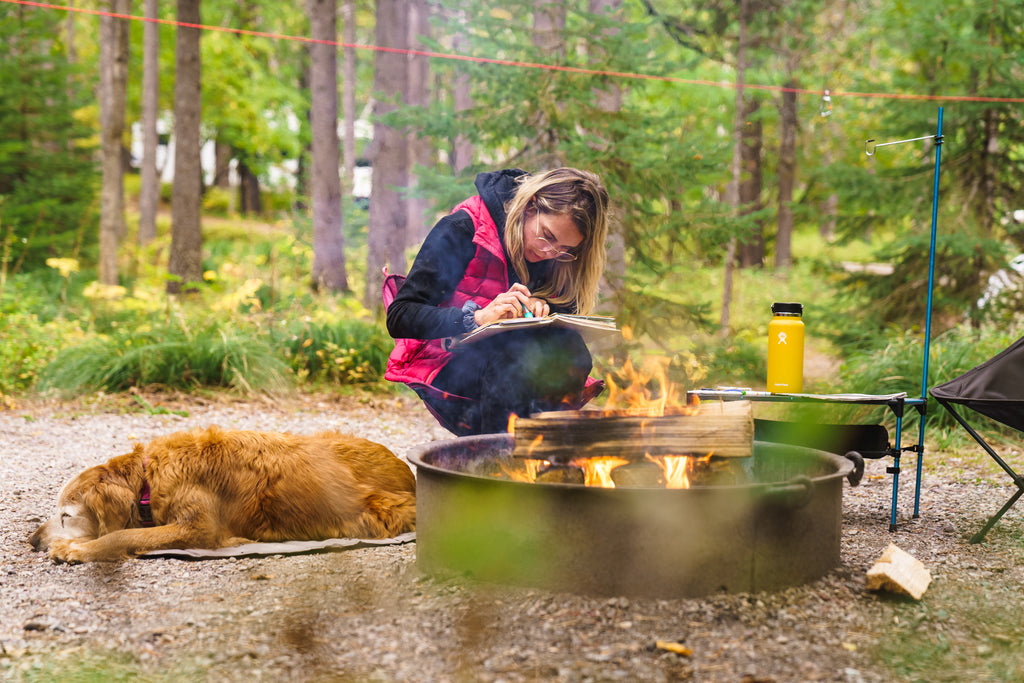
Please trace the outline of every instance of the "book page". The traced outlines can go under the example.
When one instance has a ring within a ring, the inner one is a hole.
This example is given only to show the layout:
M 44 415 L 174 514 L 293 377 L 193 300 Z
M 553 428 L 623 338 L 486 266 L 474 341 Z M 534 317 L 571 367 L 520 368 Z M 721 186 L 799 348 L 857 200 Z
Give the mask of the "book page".
M 584 340 L 589 343 L 599 338 L 620 332 L 615 323 L 613 318 L 598 316 L 583 316 L 557 313 L 540 318 L 518 318 L 495 321 L 482 326 L 455 341 L 453 346 L 475 342 L 509 330 L 529 329 L 549 327 L 573 329 L 580 333 Z

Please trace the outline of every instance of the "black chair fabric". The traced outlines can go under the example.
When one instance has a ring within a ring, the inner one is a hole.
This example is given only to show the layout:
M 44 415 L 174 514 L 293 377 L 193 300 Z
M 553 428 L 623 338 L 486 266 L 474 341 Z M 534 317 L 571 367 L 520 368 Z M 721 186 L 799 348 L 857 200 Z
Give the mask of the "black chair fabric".
M 1024 337 L 1023 336 L 994 357 L 957 377 L 931 389 L 930 393 L 1011 478 L 1018 489 L 998 512 L 989 519 L 981 530 L 970 539 L 973 544 L 981 542 L 987 533 L 1024 493 L 1024 478 L 1016 472 L 952 405 L 961 405 L 1011 428 L 1024 432 Z
M 933 387 L 929 392 L 937 399 L 964 406 L 1024 433 L 1024 336 L 992 358 L 950 381 Z

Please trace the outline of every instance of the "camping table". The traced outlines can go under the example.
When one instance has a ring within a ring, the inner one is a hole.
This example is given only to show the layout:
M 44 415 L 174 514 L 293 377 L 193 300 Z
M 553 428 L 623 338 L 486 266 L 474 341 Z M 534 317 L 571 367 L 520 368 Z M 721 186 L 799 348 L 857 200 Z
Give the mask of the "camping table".
M 896 420 L 894 444 L 885 448 L 885 454 L 893 458 L 893 463 L 885 471 L 893 475 L 890 531 L 896 531 L 898 491 L 901 455 L 905 450 L 917 453 L 917 467 L 913 519 L 919 517 L 923 457 L 926 398 L 908 397 L 905 392 L 881 395 L 869 394 L 819 394 L 775 393 L 746 389 L 721 388 L 688 391 L 688 396 L 694 396 L 704 400 L 748 400 L 754 402 L 772 402 L 833 404 L 886 405 L 894 414 Z M 901 446 L 904 412 L 908 406 L 914 408 L 919 416 L 918 443 L 908 446 Z

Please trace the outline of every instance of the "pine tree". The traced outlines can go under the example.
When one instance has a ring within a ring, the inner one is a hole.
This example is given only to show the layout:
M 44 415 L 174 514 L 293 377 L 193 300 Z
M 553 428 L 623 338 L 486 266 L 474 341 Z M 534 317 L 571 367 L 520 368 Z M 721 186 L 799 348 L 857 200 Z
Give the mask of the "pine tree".
M 3 3 L 0 7 L 0 112 L 0 195 L 3 199 L 0 218 L 0 241 L 9 244 L 7 272 L 42 266 L 48 256 L 75 257 L 80 245 L 93 247 L 97 233 L 88 223 L 95 219 L 95 200 L 99 176 L 87 141 L 91 133 L 75 115 L 92 93 L 79 81 L 77 69 L 68 61 L 66 47 L 60 38 L 64 13 Z

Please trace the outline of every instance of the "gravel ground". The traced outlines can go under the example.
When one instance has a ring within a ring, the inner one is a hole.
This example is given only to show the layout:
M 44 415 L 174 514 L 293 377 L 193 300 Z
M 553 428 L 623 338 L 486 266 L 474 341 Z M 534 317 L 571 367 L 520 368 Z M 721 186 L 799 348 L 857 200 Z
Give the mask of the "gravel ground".
M 90 403 L 31 405 L 0 412 L 0 539 L 0 675 L 4 680 L 281 681 L 668 681 L 906 681 L 1024 680 L 1024 624 L 1020 615 L 1024 582 L 1021 510 L 1013 510 L 980 546 L 966 541 L 1012 492 L 1007 478 L 982 456 L 928 453 L 920 520 L 911 520 L 914 457 L 905 456 L 898 532 L 887 531 L 892 482 L 882 461 L 869 461 L 864 483 L 854 489 L 844 485 L 842 565 L 818 582 L 777 592 L 669 600 L 592 597 L 475 583 L 465 578 L 425 576 L 417 569 L 415 544 L 296 556 L 197 561 L 150 559 L 78 566 L 56 565 L 31 550 L 25 538 L 51 512 L 59 486 L 76 472 L 128 450 L 132 441 L 145 441 L 168 432 L 215 424 L 226 427 L 300 432 L 339 429 L 381 442 L 403 458 L 415 444 L 448 437 L 415 402 L 401 398 L 302 397 L 280 402 L 250 402 L 189 398 L 160 405 L 185 414 L 140 410 L 138 401 L 122 397 Z M 922 602 L 865 590 L 865 572 L 892 541 L 927 565 L 934 580 Z M 680 643 L 687 650 L 678 654 L 656 646 L 659 641 Z

